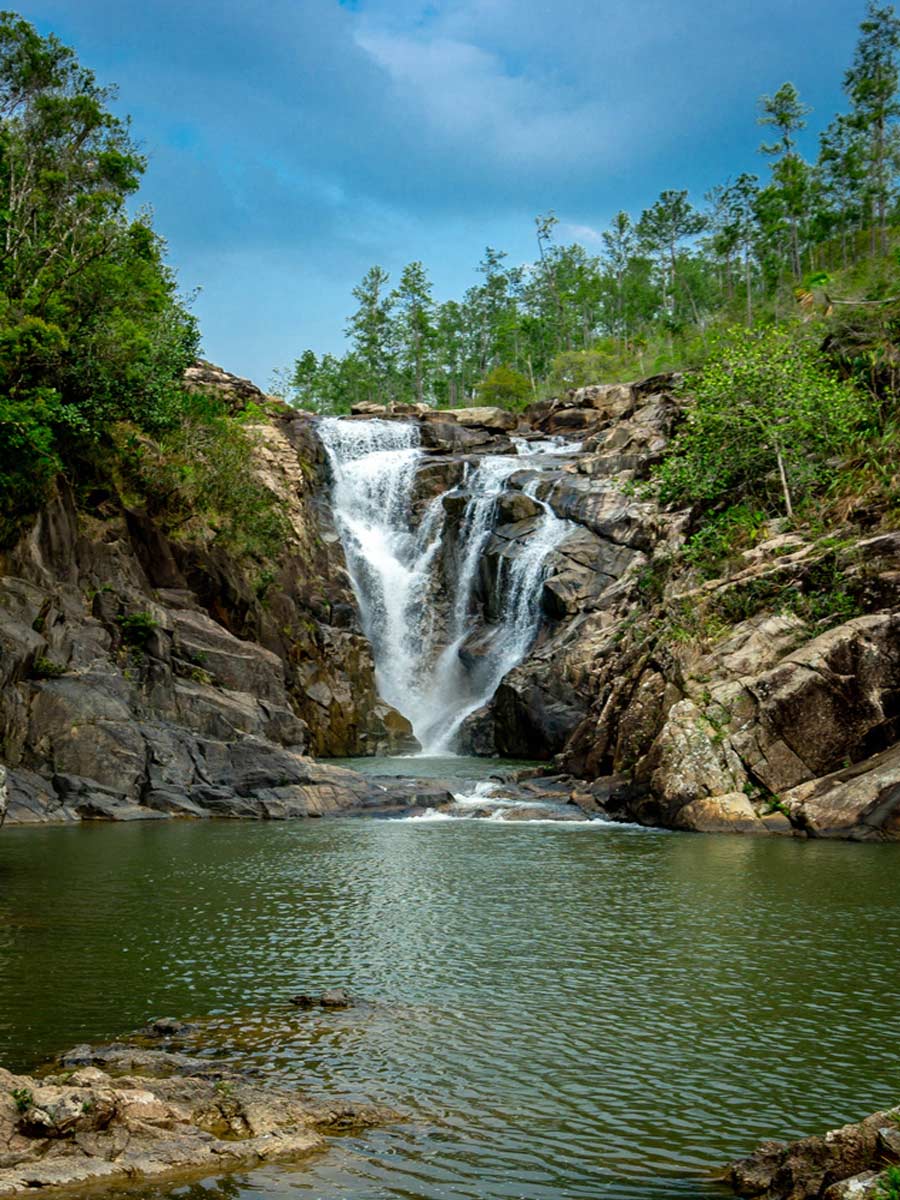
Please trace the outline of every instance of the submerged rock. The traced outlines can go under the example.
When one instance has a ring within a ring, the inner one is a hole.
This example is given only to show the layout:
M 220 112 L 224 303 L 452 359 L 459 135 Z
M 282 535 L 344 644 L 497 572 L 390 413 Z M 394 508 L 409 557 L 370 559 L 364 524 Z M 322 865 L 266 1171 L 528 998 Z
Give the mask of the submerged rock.
M 349 992 L 343 988 L 333 988 L 325 991 L 318 995 L 310 994 L 298 994 L 291 997 L 289 1002 L 305 1009 L 317 1008 L 332 1009 L 343 1009 L 353 1007 L 354 1001 Z
M 197 1030 L 195 1025 L 173 1018 L 168 1017 L 155 1019 L 148 1024 L 142 1032 L 151 1037 L 159 1038 L 182 1037 Z

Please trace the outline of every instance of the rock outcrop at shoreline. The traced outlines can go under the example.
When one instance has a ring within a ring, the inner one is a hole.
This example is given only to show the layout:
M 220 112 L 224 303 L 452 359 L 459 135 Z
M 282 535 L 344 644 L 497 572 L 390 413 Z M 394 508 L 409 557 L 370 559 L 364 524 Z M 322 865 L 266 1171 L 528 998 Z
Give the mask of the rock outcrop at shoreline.
M 187 1055 L 159 1050 L 138 1050 L 124 1044 L 108 1047 L 98 1056 L 104 1068 L 89 1064 L 37 1079 L 0 1069 L 0 1196 L 97 1183 L 119 1183 L 136 1179 L 196 1177 L 275 1160 L 296 1159 L 326 1148 L 328 1135 L 362 1129 L 397 1118 L 385 1108 L 342 1101 L 314 1102 Z M 90 1058 L 89 1048 L 84 1048 L 68 1058 Z
M 750 1156 L 729 1165 L 727 1178 L 737 1196 L 762 1200 L 888 1200 L 897 1194 L 900 1181 L 900 1107 L 896 1107 L 820 1135 L 804 1138 L 789 1144 L 775 1141 L 765 1142 Z
M 528 657 L 504 677 L 491 701 L 465 719 L 460 748 L 471 753 L 545 759 L 571 780 L 570 799 L 589 813 L 681 830 L 877 840 L 900 840 L 900 532 L 861 519 L 817 537 L 771 521 L 756 544 L 709 579 L 691 570 L 681 554 L 697 514 L 662 508 L 645 485 L 685 412 L 673 375 L 634 383 L 585 387 L 518 415 L 487 408 L 434 411 L 420 405 L 360 405 L 355 416 L 418 422 L 422 449 L 414 494 L 419 509 L 443 494 L 446 536 L 439 558 L 445 580 L 458 571 L 455 537 L 466 501 L 452 490 L 484 453 L 515 456 L 522 443 L 552 437 L 561 441 L 552 455 L 524 455 L 498 498 L 492 535 L 483 552 L 471 629 L 459 656 L 476 669 L 498 614 L 507 566 L 527 551 L 542 500 L 571 530 L 549 555 L 542 595 L 543 627 Z M 249 383 L 203 363 L 193 370 L 188 386 L 209 389 L 237 410 L 250 401 L 264 408 L 255 469 L 289 519 L 289 537 L 263 588 L 221 550 L 165 536 L 150 517 L 110 497 L 86 514 L 63 483 L 28 535 L 0 561 L 0 753 L 9 770 L 7 823 L 161 816 L 287 817 L 402 805 L 400 794 L 379 805 L 359 776 L 314 762 L 310 756 L 397 753 L 414 747 L 409 722 L 377 697 L 371 647 L 364 636 L 328 502 L 328 470 L 314 417 L 267 398 Z M 431 601 L 440 623 L 447 592 L 438 573 Z
M 260 429 L 256 458 L 258 477 L 274 495 L 289 523 L 286 545 L 263 590 L 241 565 L 219 549 L 167 537 L 146 512 L 127 508 L 112 495 L 86 514 L 64 482 L 26 537 L 0 559 L 0 754 L 8 769 L 8 823 L 187 816 L 285 817 L 315 815 L 357 807 L 370 786 L 352 773 L 313 762 L 309 754 L 349 755 L 403 750 L 411 746 L 409 722 L 376 696 L 371 648 L 359 628 L 342 553 L 322 505 L 322 453 L 308 419 L 266 399 L 253 385 L 207 365 L 194 370 L 189 386 L 209 388 L 240 406 L 250 399 L 270 405 L 270 422 Z
M 667 390 L 671 380 L 657 378 L 636 385 L 586 388 L 535 411 L 532 424 L 544 433 L 578 433 L 582 449 L 541 484 L 538 494 L 575 528 L 551 558 L 543 601 L 548 624 L 531 654 L 505 677 L 490 704 L 468 719 L 463 735 L 473 750 L 525 756 L 541 745 L 570 775 L 588 780 L 610 815 L 675 829 L 884 840 L 900 839 L 900 532 L 844 527 L 817 538 L 783 530 L 778 522 L 720 578 L 702 579 L 673 566 L 691 528 L 692 513 L 662 509 L 641 486 L 659 460 L 685 405 Z M 486 555 L 511 553 L 502 528 Z

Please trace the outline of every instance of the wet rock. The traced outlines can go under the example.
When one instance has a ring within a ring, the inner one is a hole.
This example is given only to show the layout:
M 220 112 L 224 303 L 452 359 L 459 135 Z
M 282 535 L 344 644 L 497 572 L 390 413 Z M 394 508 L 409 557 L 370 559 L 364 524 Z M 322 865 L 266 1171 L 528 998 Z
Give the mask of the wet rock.
M 182 1037 L 196 1030 L 197 1026 L 171 1017 L 153 1019 L 141 1032 L 147 1036 L 158 1038 Z
M 849 1124 L 821 1136 L 807 1137 L 789 1144 L 775 1141 L 764 1142 L 751 1156 L 729 1164 L 728 1179 L 738 1196 L 758 1197 L 762 1200 L 815 1200 L 827 1195 L 832 1200 L 843 1200 L 870 1195 L 872 1173 L 881 1170 L 885 1162 L 898 1161 L 895 1141 L 900 1125 L 900 1108 L 874 1114 L 857 1123 Z
M 353 1006 L 354 1002 L 349 992 L 341 987 L 327 990 L 317 995 L 300 993 L 291 997 L 290 1002 L 298 1007 L 306 1009 L 316 1008 L 333 1009 L 345 1009 Z
M 561 822 L 584 821 L 585 813 L 546 804 L 517 804 L 513 806 L 498 807 L 492 810 L 493 815 L 506 822 L 526 822 L 551 820 Z
M 498 500 L 499 524 L 511 524 L 524 521 L 539 516 L 543 510 L 543 506 L 531 497 L 521 492 L 504 492 Z
M 76 1069 L 66 1075 L 51 1075 L 37 1079 L 0 1070 L 0 1196 L 100 1182 L 115 1184 L 136 1178 L 176 1177 L 186 1172 L 196 1176 L 277 1159 L 297 1158 L 325 1146 L 324 1134 L 359 1130 L 396 1117 L 387 1109 L 344 1102 L 309 1102 L 290 1092 L 250 1080 L 234 1072 L 210 1072 L 208 1062 L 158 1051 L 135 1052 L 128 1060 L 129 1074 L 124 1076 L 92 1065 L 79 1066 L 78 1051 L 68 1057 Z

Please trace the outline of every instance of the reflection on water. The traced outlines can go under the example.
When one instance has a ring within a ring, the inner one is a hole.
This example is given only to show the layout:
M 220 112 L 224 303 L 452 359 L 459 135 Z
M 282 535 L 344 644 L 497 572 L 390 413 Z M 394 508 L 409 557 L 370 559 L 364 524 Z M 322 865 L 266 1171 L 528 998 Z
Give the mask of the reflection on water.
M 714 1195 L 709 1170 L 766 1136 L 791 1136 L 857 1117 L 900 1097 L 900 1064 L 889 1049 L 897 1011 L 900 928 L 899 847 L 654 834 L 606 827 L 491 827 L 479 822 L 388 822 L 340 820 L 276 825 L 218 823 L 5 831 L 0 839 L 0 1062 L 22 1068 L 80 1040 L 113 1036 L 159 1015 L 207 1018 L 203 1035 L 226 1053 L 313 1091 L 386 1101 L 406 1114 L 400 1126 L 339 1140 L 331 1152 L 294 1168 L 269 1167 L 211 1184 L 144 1189 L 142 1196 L 221 1200 L 298 1196 L 370 1200 L 374 1197 L 675 1200 Z M 346 984 L 366 1003 L 346 1012 L 298 1011 L 286 1002 L 290 994 Z

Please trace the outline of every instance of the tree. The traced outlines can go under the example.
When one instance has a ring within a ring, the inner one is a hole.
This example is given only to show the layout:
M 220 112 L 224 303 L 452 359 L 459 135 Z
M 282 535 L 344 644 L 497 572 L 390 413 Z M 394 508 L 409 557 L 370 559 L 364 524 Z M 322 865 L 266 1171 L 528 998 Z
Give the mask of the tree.
M 429 376 L 435 332 L 432 319 L 434 305 L 427 273 L 422 263 L 417 261 L 404 267 L 399 285 L 390 298 L 390 307 L 393 313 L 394 327 L 393 342 L 397 349 L 398 364 L 413 392 L 417 403 L 422 404 L 427 390 L 430 396 L 430 383 Z
M 757 176 L 743 172 L 734 182 L 727 184 L 722 194 L 722 202 L 725 209 L 728 233 L 735 247 L 742 253 L 745 294 L 746 318 L 748 326 L 752 324 L 753 318 L 752 289 L 752 257 L 755 228 L 756 207 L 759 189 Z
M 531 385 L 528 379 L 508 366 L 501 365 L 492 369 L 488 374 L 476 387 L 479 402 L 484 405 L 506 407 L 514 410 L 523 408 L 531 397 Z
M 678 267 L 678 247 L 683 240 L 697 235 L 705 228 L 706 220 L 688 201 L 688 192 L 669 189 L 662 192 L 659 198 L 649 209 L 644 211 L 637 226 L 637 233 L 641 243 L 651 252 L 659 254 L 664 275 L 668 272 L 669 315 L 673 323 L 676 315 L 676 300 L 679 286 Z M 694 298 L 689 288 L 685 289 L 694 319 L 699 324 L 700 318 Z
M 610 228 L 602 233 L 601 237 L 605 252 L 605 262 L 615 282 L 615 316 L 612 328 L 613 333 L 627 342 L 629 330 L 625 310 L 625 276 L 630 263 L 638 249 L 638 239 L 629 214 L 620 210 L 613 219 Z
M 806 117 L 813 109 L 800 100 L 796 87 L 791 82 L 785 82 L 773 96 L 764 95 L 759 102 L 760 113 L 758 123 L 778 131 L 778 140 L 773 143 L 762 143 L 760 151 L 774 160 L 772 164 L 773 174 L 789 224 L 791 267 L 795 280 L 799 280 L 801 273 L 799 234 L 800 222 L 806 211 L 806 195 L 809 171 L 796 149 L 796 134 L 806 126 Z
M 153 231 L 146 213 L 130 220 L 124 205 L 137 188 L 145 163 L 131 139 L 128 124 L 107 111 L 114 90 L 103 87 L 54 36 L 41 37 L 29 23 L 12 13 L 0 13 L 0 390 L 5 414 L 0 424 L 0 504 L 12 518 L 3 522 L 2 537 L 14 536 L 17 515 L 40 504 L 56 470 L 97 469 L 98 447 L 116 421 L 126 421 L 142 430 L 156 432 L 177 423 L 184 398 L 180 375 L 197 352 L 198 330 L 178 295 L 175 278 L 165 263 L 165 244 Z
M 42 39 L 26 21 L 8 12 L 0 16 L 0 197 L 0 268 L 7 295 L 35 315 L 45 307 L 53 293 L 108 251 L 127 197 L 136 190 L 145 164 L 131 139 L 127 125 L 107 110 L 115 89 L 99 87 L 93 74 L 79 65 L 72 51 L 51 35 Z
M 887 211 L 896 164 L 896 141 L 892 134 L 891 122 L 900 114 L 898 99 L 898 51 L 900 47 L 900 22 L 891 5 L 880 7 L 872 0 L 868 0 L 866 17 L 860 24 L 861 36 L 857 45 L 852 66 L 845 75 L 844 88 L 852 104 L 851 121 L 866 143 L 869 172 L 869 191 L 873 212 L 873 251 L 876 245 L 875 234 L 876 227 L 882 254 L 887 250 Z
M 847 234 L 854 226 L 860 224 L 864 213 L 867 179 L 866 146 L 856 123 L 848 116 L 838 115 L 820 136 L 820 149 L 817 168 L 824 203 L 832 218 L 832 224 L 840 230 L 842 265 L 846 266 L 848 259 Z
M 562 327 L 563 327 L 562 299 L 560 295 L 553 256 L 550 252 L 553 244 L 554 229 L 560 223 L 552 209 L 548 214 L 535 217 L 536 236 L 539 252 L 540 269 L 535 272 L 536 277 L 552 299 L 556 317 L 555 350 L 563 349 Z
M 359 301 L 359 307 L 350 318 L 345 332 L 353 342 L 355 353 L 366 371 L 366 388 L 369 400 L 377 402 L 384 397 L 389 388 L 394 364 L 394 357 L 390 339 L 392 310 L 395 298 L 386 292 L 390 277 L 384 269 L 377 265 L 372 266 L 351 294 Z
M 850 383 L 842 381 L 823 364 L 815 341 L 790 328 L 769 327 L 758 331 L 735 326 L 723 336 L 693 386 L 694 402 L 657 475 L 662 500 L 724 506 L 747 498 L 769 506 L 779 494 L 787 517 L 793 517 L 795 503 L 827 480 L 834 455 L 845 451 L 850 440 L 871 415 L 871 403 Z

